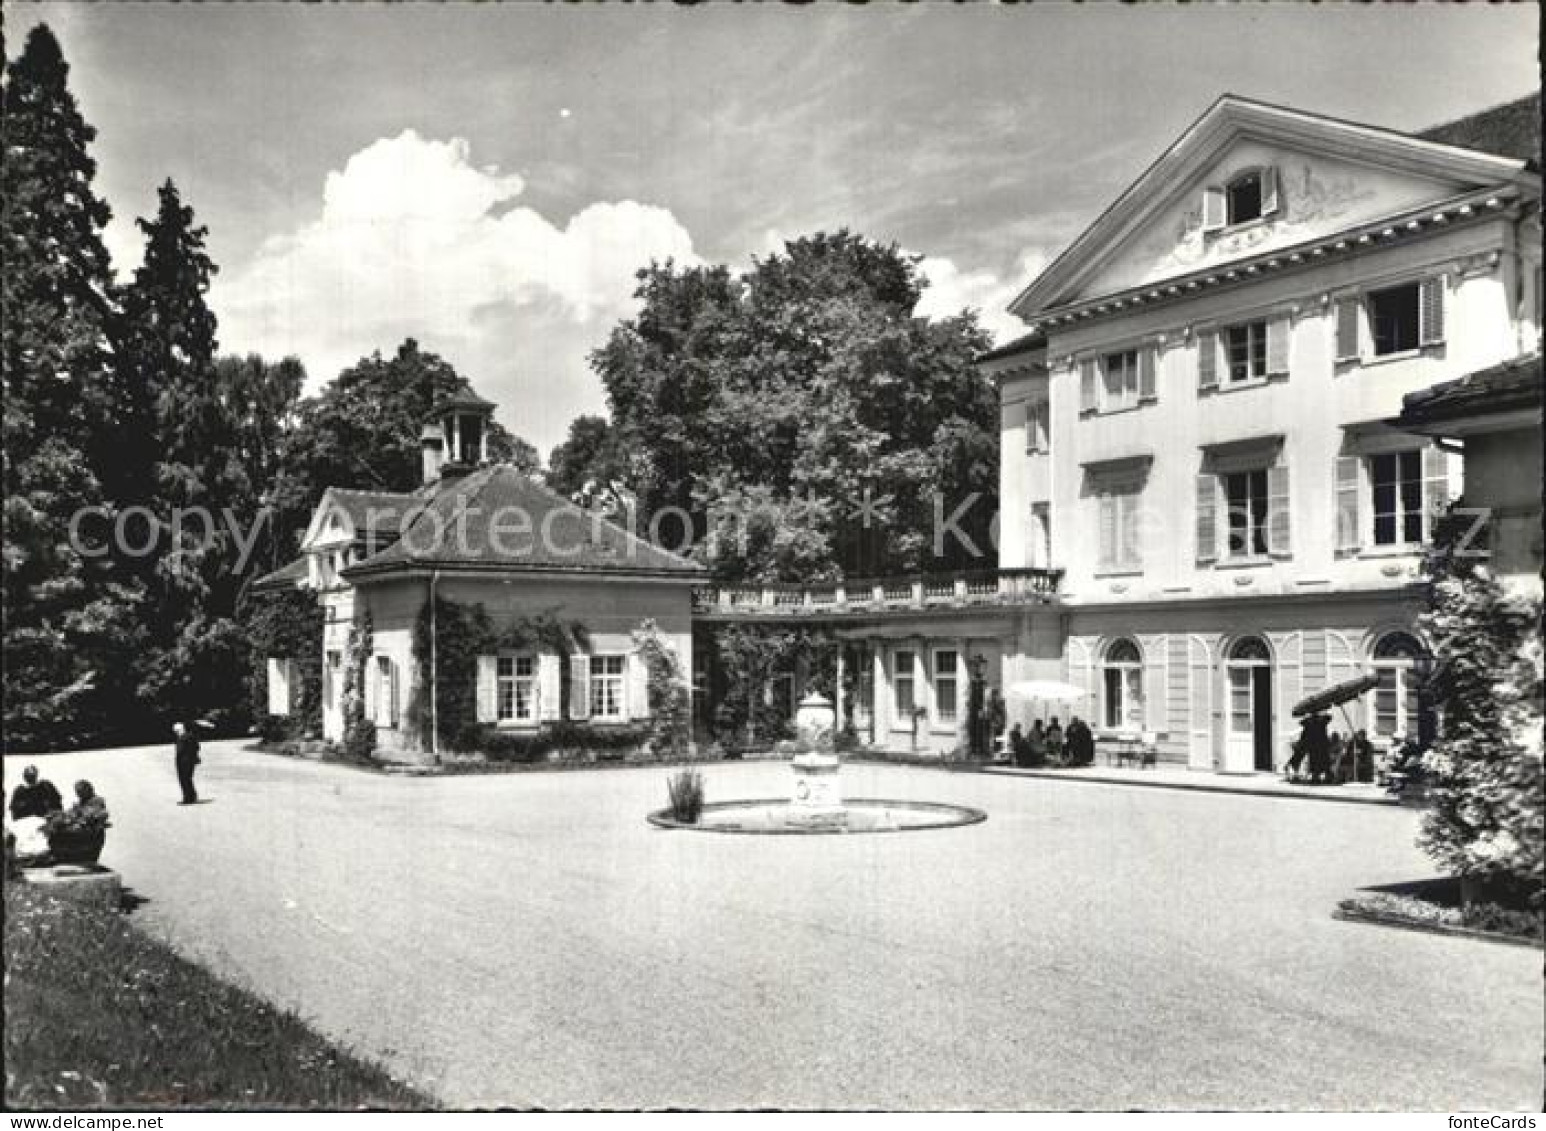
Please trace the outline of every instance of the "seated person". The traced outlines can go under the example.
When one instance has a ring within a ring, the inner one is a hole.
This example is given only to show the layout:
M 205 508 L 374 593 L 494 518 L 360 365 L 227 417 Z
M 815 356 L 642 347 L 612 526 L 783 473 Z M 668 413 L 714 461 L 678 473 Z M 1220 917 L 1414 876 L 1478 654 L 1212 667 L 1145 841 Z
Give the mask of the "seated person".
M 1008 744 L 1013 764 L 1019 767 L 1028 766 L 1030 750 L 1028 740 L 1023 732 L 1020 724 L 1016 722 L 1012 727 L 1009 734 Z
M 92 784 L 87 780 L 82 779 L 75 784 L 76 803 L 71 806 L 66 816 L 73 819 L 92 818 L 100 817 L 104 823 L 108 815 L 105 799 L 96 793 Z
M 1045 763 L 1048 753 L 1046 733 L 1039 718 L 1034 721 L 1027 740 L 1028 753 L 1029 757 L 1028 763 L 1029 767 L 1039 767 Z
M 16 788 L 9 804 L 9 814 L 14 821 L 30 817 L 44 817 L 62 809 L 62 800 L 58 791 L 53 784 L 45 779 L 40 780 L 36 765 L 28 765 L 23 772 L 24 783 Z
M 1065 763 L 1066 758 L 1065 743 L 1065 735 L 1057 717 L 1053 716 L 1046 732 L 1046 738 L 1049 758 L 1061 764 Z
M 1073 766 L 1093 765 L 1095 755 L 1094 738 L 1089 726 L 1076 715 L 1071 718 L 1066 734 L 1069 764 Z

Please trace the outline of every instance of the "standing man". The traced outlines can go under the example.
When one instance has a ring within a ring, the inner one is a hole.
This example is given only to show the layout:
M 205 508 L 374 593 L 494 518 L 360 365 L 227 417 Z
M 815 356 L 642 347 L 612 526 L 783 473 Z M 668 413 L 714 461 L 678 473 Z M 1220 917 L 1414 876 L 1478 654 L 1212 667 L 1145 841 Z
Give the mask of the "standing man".
M 198 800 L 193 781 L 195 768 L 200 764 L 199 743 L 191 728 L 180 721 L 175 723 L 173 728 L 175 739 L 175 762 L 179 783 L 182 793 L 182 800 L 178 803 L 183 805 L 194 804 Z

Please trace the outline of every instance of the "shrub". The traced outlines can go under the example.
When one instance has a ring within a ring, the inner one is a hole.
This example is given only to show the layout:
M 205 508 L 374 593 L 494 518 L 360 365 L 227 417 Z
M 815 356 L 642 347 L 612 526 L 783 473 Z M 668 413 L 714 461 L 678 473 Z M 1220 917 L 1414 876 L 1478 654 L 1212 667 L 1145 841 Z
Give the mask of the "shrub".
M 702 776 L 697 770 L 688 768 L 680 771 L 668 778 L 669 812 L 674 820 L 687 824 L 697 823 L 701 815 L 704 803 L 704 788 Z
M 373 722 L 363 719 L 357 719 L 350 723 L 341 746 L 341 753 L 344 760 L 362 763 L 373 763 L 376 747 L 376 728 Z
M 1425 565 L 1429 606 L 1418 622 L 1431 640 L 1440 663 L 1425 689 L 1441 712 L 1437 739 L 1424 757 L 1429 802 L 1419 843 L 1441 866 L 1475 886 L 1539 909 L 1546 869 L 1543 863 L 1543 784 L 1541 746 L 1542 653 L 1538 633 L 1541 602 L 1507 595 L 1485 566 L 1464 552 L 1460 536 L 1469 525 L 1464 516 L 1443 521 Z
M 684 755 L 690 745 L 691 729 L 688 687 L 677 652 L 661 633 L 655 621 L 647 619 L 631 634 L 636 650 L 645 665 L 647 676 L 647 694 L 650 716 L 647 723 L 648 739 L 652 752 L 665 758 Z
M 265 714 L 259 719 L 258 728 L 258 734 L 261 740 L 266 743 L 279 743 L 290 736 L 290 719 L 284 716 Z

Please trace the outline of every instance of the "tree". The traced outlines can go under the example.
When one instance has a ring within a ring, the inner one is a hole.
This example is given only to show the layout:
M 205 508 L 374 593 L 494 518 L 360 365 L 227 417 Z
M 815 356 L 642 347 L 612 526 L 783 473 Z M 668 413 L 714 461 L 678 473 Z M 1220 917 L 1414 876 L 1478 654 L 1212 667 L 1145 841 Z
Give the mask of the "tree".
M 553 448 L 548 461 L 547 482 L 552 489 L 571 499 L 577 499 L 598 488 L 627 481 L 629 470 L 620 439 L 604 417 L 593 415 L 581 415 L 571 421 L 567 438 Z
M 1507 594 L 1480 559 L 1466 552 L 1468 519 L 1452 517 L 1442 522 L 1425 562 L 1429 606 L 1419 621 L 1440 662 L 1424 688 L 1440 711 L 1439 735 L 1424 757 L 1431 806 L 1425 814 L 1419 843 L 1442 867 L 1484 891 L 1539 908 L 1546 872 L 1543 860 L 1546 797 L 1542 766 L 1542 698 L 1541 601 Z
M 996 497 L 998 412 L 996 390 L 975 371 L 974 359 L 989 343 L 970 313 L 936 322 L 912 316 L 923 288 L 914 259 L 841 230 L 794 240 L 737 279 L 723 266 L 680 268 L 669 262 L 639 272 L 640 314 L 620 324 L 591 359 L 607 390 L 616 440 L 633 455 L 626 474 L 646 516 L 677 507 L 687 514 L 699 556 L 726 579 L 786 580 L 992 564 L 990 530 Z
M 245 531 L 257 517 L 257 491 L 244 462 L 237 421 L 215 367 L 217 321 L 205 298 L 217 268 L 205 250 L 206 234 L 170 179 L 159 188 L 156 217 L 137 221 L 147 240 L 143 261 L 122 294 L 118 350 L 129 419 L 151 419 L 150 443 L 135 445 L 127 488 L 147 492 L 138 502 L 154 515 L 158 545 L 142 574 L 151 596 L 149 613 L 152 641 L 141 668 L 142 700 L 157 718 L 211 712 L 222 702 L 243 703 L 244 654 L 236 646 L 232 620 L 241 583 L 241 552 L 234 526 Z
M 68 85 L 69 68 L 50 29 L 39 24 L 0 82 L 0 109 L 5 125 L 5 154 L 0 166 L 0 244 L 4 257 L 0 360 L 3 365 L 4 594 L 5 732 L 10 748 L 58 747 L 95 738 L 114 721 L 114 706 L 130 693 L 128 658 L 136 654 L 139 594 L 135 585 L 115 576 L 113 562 L 92 552 L 112 531 L 112 499 L 103 489 L 102 471 L 112 465 L 118 428 L 113 416 L 114 369 L 109 344 L 111 272 L 101 233 L 111 214 L 92 186 L 96 166 L 88 151 L 96 132 L 82 117 Z

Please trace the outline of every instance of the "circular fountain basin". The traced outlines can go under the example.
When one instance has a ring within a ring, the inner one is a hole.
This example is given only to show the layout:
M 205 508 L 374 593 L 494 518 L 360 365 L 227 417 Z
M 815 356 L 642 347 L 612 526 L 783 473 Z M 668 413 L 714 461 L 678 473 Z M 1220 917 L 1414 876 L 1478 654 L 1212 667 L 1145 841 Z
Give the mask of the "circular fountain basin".
M 698 823 L 675 821 L 666 808 L 647 815 L 650 823 L 659 827 L 694 831 L 738 834 L 817 835 L 920 831 L 969 825 L 985 821 L 987 813 L 974 808 L 941 803 L 865 798 L 846 800 L 838 809 L 817 814 L 783 799 L 740 800 L 705 804 Z

